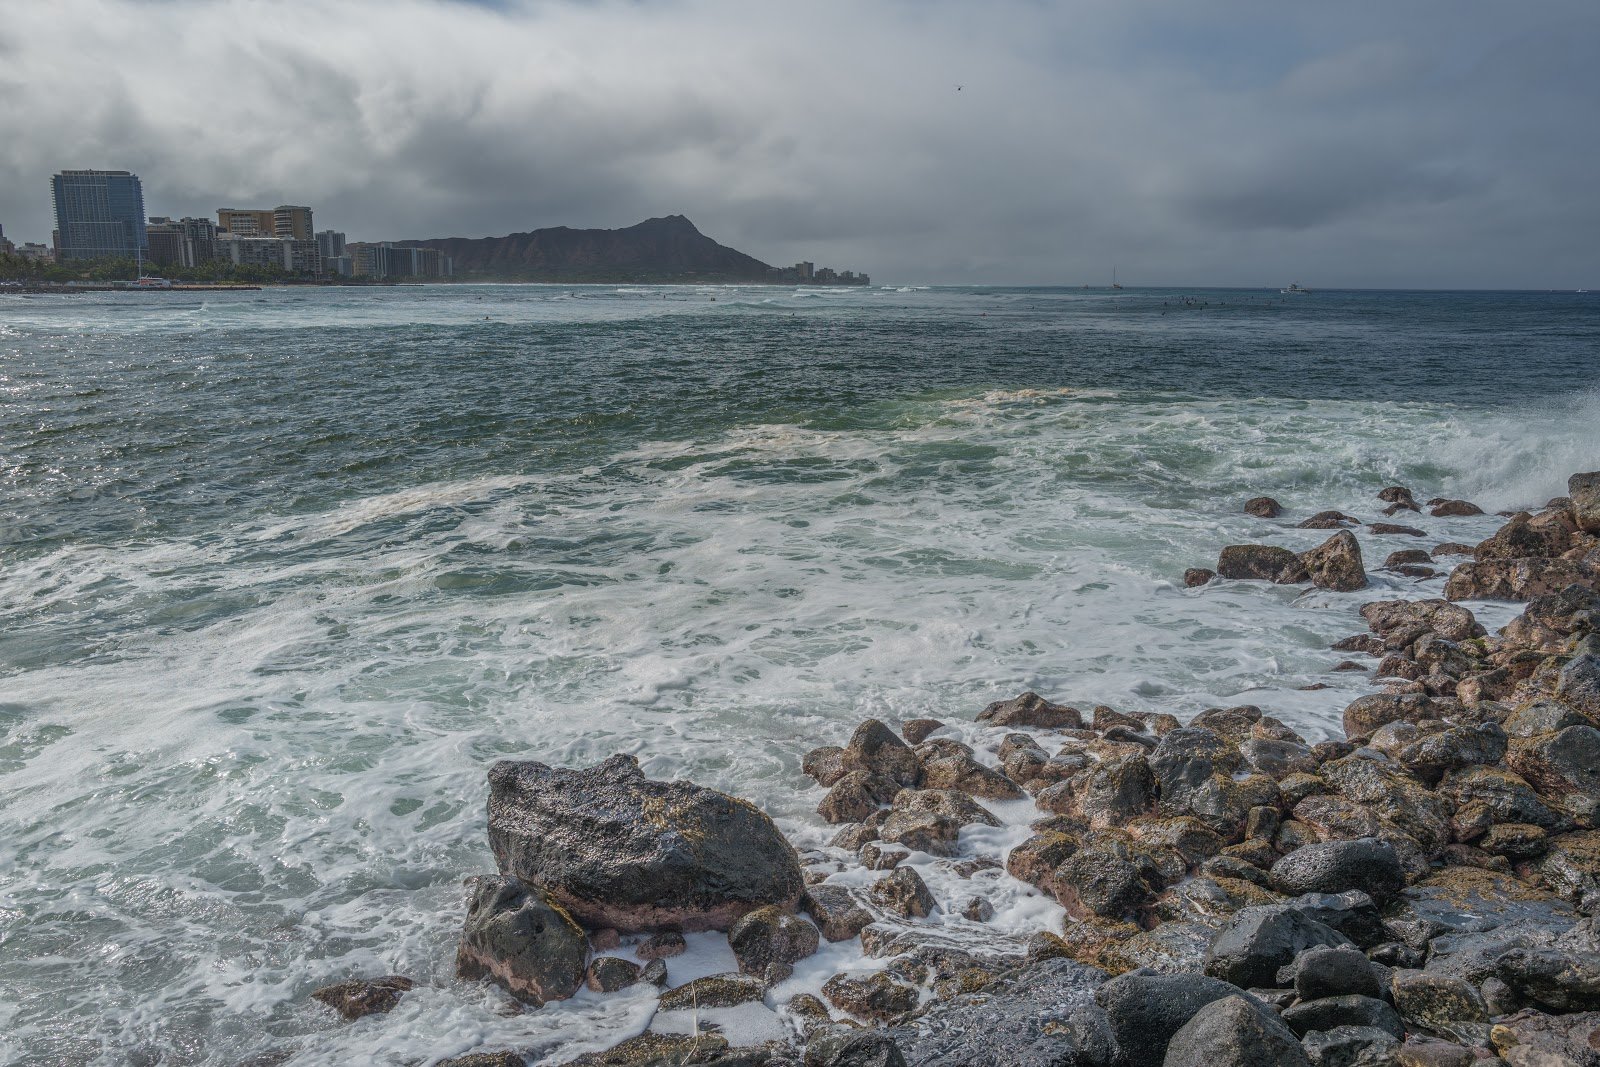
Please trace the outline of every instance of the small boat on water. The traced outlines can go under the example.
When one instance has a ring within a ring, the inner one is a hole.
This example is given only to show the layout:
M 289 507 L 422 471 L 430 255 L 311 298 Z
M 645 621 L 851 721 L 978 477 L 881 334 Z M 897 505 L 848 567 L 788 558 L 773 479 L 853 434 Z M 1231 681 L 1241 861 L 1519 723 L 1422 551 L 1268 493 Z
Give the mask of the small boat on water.
M 1303 295 L 1311 293 L 1309 289 L 1302 287 L 1297 283 L 1291 283 L 1291 285 L 1279 291 L 1284 294 Z

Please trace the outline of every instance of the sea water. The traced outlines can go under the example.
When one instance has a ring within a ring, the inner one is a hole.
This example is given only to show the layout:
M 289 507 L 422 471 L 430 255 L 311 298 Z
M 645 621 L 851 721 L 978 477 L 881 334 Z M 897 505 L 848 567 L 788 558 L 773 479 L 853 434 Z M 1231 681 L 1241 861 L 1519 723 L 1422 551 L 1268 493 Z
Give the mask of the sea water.
M 1316 740 L 1337 731 L 1342 706 L 1371 688 L 1366 674 L 1334 673 L 1330 642 L 1362 628 L 1355 609 L 1370 598 L 1437 596 L 1442 584 L 1377 571 L 1389 551 L 1483 538 L 1501 519 L 1397 516 L 1428 536 L 1360 534 L 1374 588 L 1349 595 L 1237 582 L 1186 590 L 1179 576 L 1233 542 L 1263 541 L 1303 550 L 1329 536 L 1292 523 L 1323 508 L 1379 519 L 1376 491 L 1393 482 L 1497 510 L 1543 504 L 1573 471 L 1600 468 L 1600 298 L 1578 294 L 860 288 L 459 286 L 0 297 L 0 1060 L 30 1064 L 424 1063 L 476 1047 L 516 1047 L 555 1063 L 639 1032 L 655 1004 L 641 988 L 520 1012 L 496 989 L 451 978 L 466 877 L 493 869 L 485 838 L 485 769 L 500 757 L 576 766 L 627 751 L 654 777 L 685 777 L 753 799 L 803 848 L 829 839 L 799 757 L 812 746 L 842 742 L 863 718 L 940 717 L 980 744 L 973 715 L 1027 688 L 1061 701 L 1176 713 L 1252 702 Z M 307 994 L 329 982 L 392 972 L 419 982 L 393 1013 L 346 1024 Z M 996 871 L 955 887 L 925 867 L 936 893 L 989 893 L 999 932 L 1022 934 L 1060 920 L 1053 905 Z M 669 965 L 675 981 L 733 966 L 724 941 L 708 933 Z M 813 988 L 835 970 L 876 966 L 844 944 L 803 965 L 789 986 Z M 1000 828 L 967 830 L 968 851 L 997 855 L 1027 832 L 1025 803 Z M 1283 520 L 1249 518 L 1240 505 L 1260 493 L 1285 504 Z M 779 1023 L 757 1011 L 723 1023 L 759 1038 Z M 1513 609 L 1480 605 L 1493 626 Z

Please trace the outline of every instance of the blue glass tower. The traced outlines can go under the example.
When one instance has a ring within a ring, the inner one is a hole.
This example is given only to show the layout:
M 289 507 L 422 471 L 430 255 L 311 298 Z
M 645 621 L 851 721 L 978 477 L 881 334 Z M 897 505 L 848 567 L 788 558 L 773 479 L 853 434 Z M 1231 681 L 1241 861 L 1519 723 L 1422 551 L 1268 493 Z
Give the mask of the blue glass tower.
M 61 260 L 77 260 L 110 257 L 131 259 L 143 255 L 146 246 L 145 217 L 141 183 L 137 176 L 127 171 L 67 170 L 53 176 L 51 181 Z

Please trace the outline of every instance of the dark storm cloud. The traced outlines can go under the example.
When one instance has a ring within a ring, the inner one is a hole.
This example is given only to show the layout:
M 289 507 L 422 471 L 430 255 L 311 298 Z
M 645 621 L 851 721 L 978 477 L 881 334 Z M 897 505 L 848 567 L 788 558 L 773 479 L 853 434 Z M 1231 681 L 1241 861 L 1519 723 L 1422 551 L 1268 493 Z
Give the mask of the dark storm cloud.
M 60 0 L 9 6 L 0 42 L 13 47 L 0 73 L 0 220 L 13 238 L 47 239 L 49 173 L 65 167 L 128 167 L 141 173 L 151 214 L 206 214 L 223 205 L 311 203 L 319 222 L 365 239 L 497 234 L 549 225 L 615 226 L 680 211 L 716 238 L 777 264 L 805 257 L 905 281 L 1104 281 L 1114 261 L 1127 281 L 1162 283 L 1571 286 L 1597 280 L 1588 234 L 1600 224 L 1592 183 L 1600 151 L 1587 132 L 1600 91 L 1600 4 L 1552 0 L 1527 8 L 1475 0 L 1267 7 L 1247 0 L 1030 2 L 753 5 L 725 0 L 344 0 Z

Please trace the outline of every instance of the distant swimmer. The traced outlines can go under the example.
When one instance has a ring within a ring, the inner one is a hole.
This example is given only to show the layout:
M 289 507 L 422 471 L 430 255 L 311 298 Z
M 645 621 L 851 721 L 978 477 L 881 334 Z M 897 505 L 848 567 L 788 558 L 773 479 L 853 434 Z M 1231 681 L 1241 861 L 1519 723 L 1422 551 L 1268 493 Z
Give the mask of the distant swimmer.
M 956 85 L 956 91 L 959 92 L 963 90 L 964 86 L 960 85 Z

